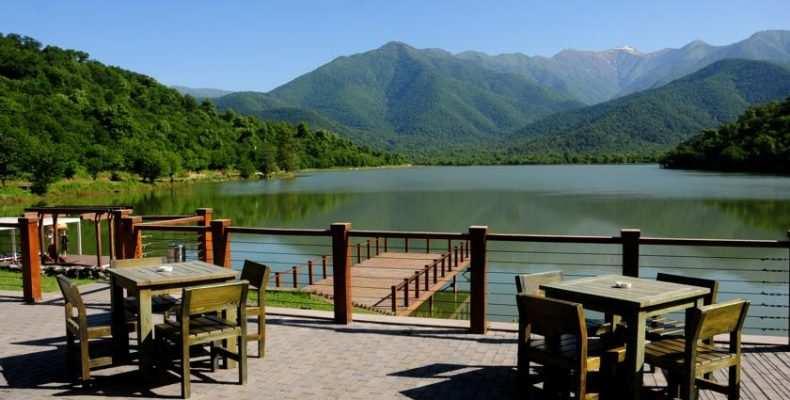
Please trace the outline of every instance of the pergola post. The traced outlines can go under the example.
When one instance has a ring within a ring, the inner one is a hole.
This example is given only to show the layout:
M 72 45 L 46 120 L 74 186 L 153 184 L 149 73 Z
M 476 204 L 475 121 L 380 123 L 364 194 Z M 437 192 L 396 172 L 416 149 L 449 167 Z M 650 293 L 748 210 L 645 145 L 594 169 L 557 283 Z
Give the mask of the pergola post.
M 485 334 L 487 331 L 487 282 L 486 239 L 488 228 L 487 226 L 471 226 L 469 229 L 471 283 L 470 294 L 470 332 L 478 334 Z
M 209 263 L 213 263 L 213 249 L 211 225 L 213 209 L 209 208 L 201 208 L 196 210 L 196 214 L 203 217 L 202 221 L 198 222 L 198 225 L 205 228 L 199 235 L 199 260 Z
M 214 264 L 228 268 L 232 268 L 231 257 L 230 232 L 226 229 L 231 225 L 231 219 L 219 219 L 211 221 L 211 227 L 213 246 L 213 260 Z
M 352 320 L 352 307 L 351 276 L 349 250 L 349 234 L 351 227 L 351 223 L 333 223 L 330 227 L 332 242 L 333 272 L 333 284 L 334 305 L 335 323 L 342 324 L 349 324 Z
M 42 300 L 41 285 L 41 266 L 39 233 L 38 229 L 39 223 L 38 217 L 26 216 L 18 219 L 21 242 L 21 248 L 23 267 L 23 296 L 25 301 L 31 303 L 37 302 Z

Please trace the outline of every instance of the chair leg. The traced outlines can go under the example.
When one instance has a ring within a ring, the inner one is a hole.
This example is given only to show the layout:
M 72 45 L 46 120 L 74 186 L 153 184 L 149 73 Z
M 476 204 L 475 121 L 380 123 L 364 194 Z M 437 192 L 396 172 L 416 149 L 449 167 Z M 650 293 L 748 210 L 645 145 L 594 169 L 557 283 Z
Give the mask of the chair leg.
M 87 382 L 90 378 L 90 362 L 89 341 L 86 335 L 81 335 L 79 342 L 80 350 L 81 379 L 83 383 Z
M 582 371 L 578 371 L 577 376 L 578 374 L 575 384 L 575 389 L 576 399 L 586 399 L 586 372 Z
M 182 370 L 182 377 L 181 388 L 182 398 L 186 399 L 190 397 L 191 393 L 191 385 L 190 378 L 191 380 L 190 363 L 190 348 L 185 341 L 182 345 L 182 354 L 181 358 Z
M 740 396 L 740 365 L 737 365 L 729 367 L 728 380 L 728 391 L 727 396 L 728 400 L 739 400 Z
M 265 355 L 265 318 L 262 314 L 258 314 L 258 357 L 262 359 Z
M 238 336 L 238 349 L 239 362 L 238 364 L 239 382 L 242 386 L 247 383 L 247 340 L 246 335 L 243 334 Z

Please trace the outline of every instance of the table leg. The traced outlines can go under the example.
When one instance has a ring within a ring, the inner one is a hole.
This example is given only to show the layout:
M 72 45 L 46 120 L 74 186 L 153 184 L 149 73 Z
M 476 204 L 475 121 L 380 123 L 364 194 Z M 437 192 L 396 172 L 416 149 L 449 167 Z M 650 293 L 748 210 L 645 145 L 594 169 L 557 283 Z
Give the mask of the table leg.
M 137 292 L 138 310 L 138 325 L 137 330 L 140 350 L 139 353 L 140 370 L 144 377 L 151 376 L 152 358 L 154 351 L 153 325 L 152 316 L 152 310 L 151 291 L 147 289 L 142 289 Z
M 646 316 L 645 312 L 638 312 L 632 315 L 628 322 L 629 330 L 627 339 L 626 356 L 625 362 L 627 398 L 634 399 L 639 399 L 643 382 L 643 373 L 645 346 Z
M 117 280 L 112 276 L 110 280 L 111 298 L 111 313 L 112 319 L 111 328 L 113 352 L 113 360 L 124 361 L 129 360 L 129 332 L 126 317 L 124 298 L 124 289 L 117 284 Z

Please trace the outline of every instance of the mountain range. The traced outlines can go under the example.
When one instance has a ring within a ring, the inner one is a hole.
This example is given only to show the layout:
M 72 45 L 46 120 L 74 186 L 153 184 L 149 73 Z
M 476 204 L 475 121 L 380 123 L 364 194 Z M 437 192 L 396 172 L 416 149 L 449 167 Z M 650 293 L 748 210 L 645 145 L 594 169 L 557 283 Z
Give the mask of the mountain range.
M 519 53 L 495 55 L 469 51 L 454 54 L 440 49 L 417 49 L 401 42 L 392 42 L 371 51 L 338 58 L 269 92 L 239 92 L 212 98 L 218 107 L 264 118 L 306 123 L 344 133 L 357 142 L 375 147 L 410 152 L 436 152 L 455 146 L 484 145 L 497 148 L 506 147 L 512 152 L 563 149 L 586 152 L 654 150 L 676 143 L 703 128 L 729 121 L 751 104 L 790 95 L 790 91 L 764 89 L 775 75 L 760 77 L 760 71 L 777 70 L 753 63 L 719 65 L 707 73 L 720 72 L 718 79 L 693 75 L 723 60 L 737 59 L 761 61 L 781 65 L 790 64 L 790 31 L 761 31 L 742 41 L 718 47 L 696 40 L 680 48 L 643 53 L 628 46 L 602 51 L 564 50 L 551 57 L 529 56 Z M 708 79 L 703 85 L 708 91 L 692 100 L 679 94 L 694 92 L 692 81 Z M 666 105 L 630 114 L 624 112 L 629 104 L 658 104 Z M 723 82 L 732 74 L 748 76 L 749 86 L 745 86 Z M 649 132 L 642 135 L 632 134 L 641 127 Z M 554 137 L 565 144 L 547 145 Z M 597 126 L 584 125 L 587 120 L 599 121 Z M 648 118 L 650 125 L 640 125 L 636 122 Z M 628 128 L 599 131 L 631 124 Z M 571 116 L 571 121 L 557 122 Z

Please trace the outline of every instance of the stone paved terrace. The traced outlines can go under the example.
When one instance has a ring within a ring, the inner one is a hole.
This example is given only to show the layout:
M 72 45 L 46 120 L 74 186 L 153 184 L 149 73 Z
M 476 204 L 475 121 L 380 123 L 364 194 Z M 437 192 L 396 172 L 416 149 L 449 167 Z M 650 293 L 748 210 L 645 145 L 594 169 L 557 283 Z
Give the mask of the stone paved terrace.
M 516 349 L 514 332 L 494 331 L 486 335 L 469 335 L 462 329 L 440 321 L 386 316 L 359 316 L 370 322 L 355 322 L 349 326 L 336 325 L 327 319 L 313 318 L 320 313 L 291 310 L 288 315 L 278 315 L 280 310 L 270 310 L 268 353 L 265 359 L 250 358 L 249 383 L 245 386 L 235 385 L 236 371 L 221 370 L 214 373 L 198 372 L 192 376 L 192 399 L 306 399 L 516 399 L 514 369 Z M 0 399 L 31 399 L 65 397 L 77 399 L 102 397 L 123 398 L 171 398 L 179 395 L 178 378 L 166 378 L 150 384 L 142 384 L 134 367 L 124 366 L 96 371 L 97 381 L 92 387 L 84 388 L 69 382 L 64 365 L 63 311 L 60 296 L 48 295 L 42 305 L 22 305 L 17 293 L 0 292 Z M 745 355 L 743 399 L 771 399 L 790 398 L 790 356 L 786 347 L 766 346 L 749 346 Z M 83 287 L 90 310 L 100 312 L 108 310 L 109 292 L 105 285 Z M 663 384 L 660 376 L 646 376 L 646 385 Z M 704 393 L 703 398 L 724 398 Z

